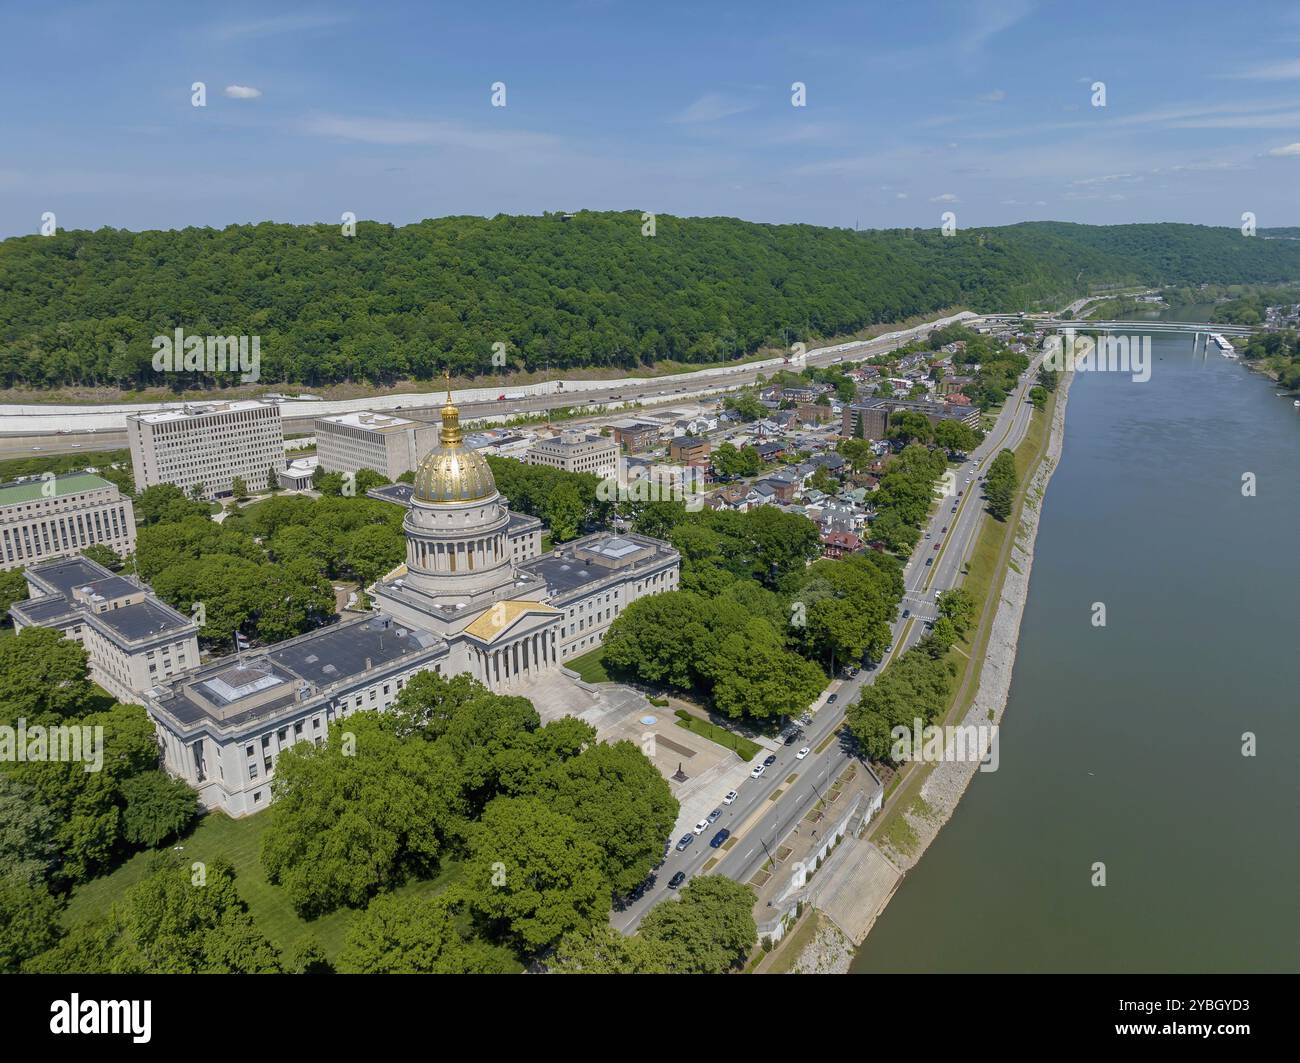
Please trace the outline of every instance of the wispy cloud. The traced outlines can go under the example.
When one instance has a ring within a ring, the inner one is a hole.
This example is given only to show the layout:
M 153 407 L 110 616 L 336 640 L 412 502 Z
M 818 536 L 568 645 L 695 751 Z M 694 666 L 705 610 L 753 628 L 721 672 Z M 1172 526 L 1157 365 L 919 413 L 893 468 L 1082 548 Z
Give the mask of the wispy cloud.
M 387 146 L 427 146 L 450 147 L 490 151 L 507 151 L 554 147 L 560 143 L 559 138 L 546 134 L 509 130 L 487 130 L 473 129 L 454 122 L 409 120 L 331 115 L 318 115 L 304 120 L 299 131 L 309 135 Z
M 252 86 L 234 85 L 225 86 L 224 95 L 230 98 L 237 99 L 255 99 L 262 95 L 262 91 Z
M 977 97 L 978 102 L 1000 102 L 1006 99 L 1006 92 L 1000 89 L 996 89 Z
M 1259 64 L 1234 73 L 1222 75 L 1226 78 L 1252 80 L 1285 80 L 1300 79 L 1300 60 L 1289 60 L 1282 62 Z
M 1266 153 L 1273 157 L 1289 157 L 1300 156 L 1300 142 L 1296 142 L 1273 148 Z
M 971 6 L 974 22 L 959 36 L 958 45 L 968 53 L 980 51 L 996 37 L 1021 21 L 1034 11 L 1035 5 L 1031 0 L 982 0 Z
M 350 21 L 350 16 L 332 13 L 304 13 L 238 22 L 229 22 L 210 25 L 207 30 L 209 36 L 218 41 L 225 42 L 258 38 L 288 33 L 298 33 L 331 27 Z
M 959 202 L 958 196 L 950 192 L 931 197 L 930 202 L 937 203 L 955 203 Z
M 753 108 L 754 104 L 710 92 L 696 100 L 673 118 L 676 123 L 690 124 L 717 121 L 730 116 L 748 111 Z

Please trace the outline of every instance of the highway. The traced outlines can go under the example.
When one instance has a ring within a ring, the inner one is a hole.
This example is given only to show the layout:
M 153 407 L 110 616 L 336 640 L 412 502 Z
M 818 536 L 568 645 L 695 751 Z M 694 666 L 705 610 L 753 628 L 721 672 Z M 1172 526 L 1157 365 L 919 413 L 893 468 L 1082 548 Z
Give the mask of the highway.
M 688 381 L 680 375 L 647 381 L 610 380 L 596 387 L 576 387 L 574 383 L 553 393 L 525 397 L 504 402 L 499 400 L 470 402 L 459 405 L 463 424 L 488 417 L 515 416 L 578 405 L 592 407 L 614 404 L 686 402 L 701 392 L 737 388 L 754 383 L 759 374 L 770 376 L 781 364 L 768 361 L 690 373 Z M 95 432 L 74 430 L 77 407 L 51 408 L 54 413 L 68 412 L 69 418 L 62 435 L 55 431 L 12 431 L 13 425 L 21 426 L 24 418 L 12 412 L 14 408 L 0 406 L 0 457 L 10 458 L 40 454 L 125 448 L 128 444 L 124 428 L 100 426 Z M 791 368 L 797 371 L 807 365 L 825 366 L 844 359 L 861 360 L 890 351 L 954 318 L 942 318 L 861 342 L 852 342 L 816 349 L 794 359 Z M 418 420 L 438 421 L 444 398 L 436 393 L 411 394 L 410 405 L 384 403 L 381 409 Z M 315 417 L 335 411 L 323 409 L 295 416 L 286 415 L 283 424 L 285 435 L 311 433 Z M 635 416 L 637 411 L 629 410 L 619 416 Z
M 853 679 L 835 679 L 824 692 L 804 737 L 776 752 L 777 761 L 758 780 L 748 779 L 738 787 L 739 798 L 729 807 L 722 804 L 723 792 L 716 796 L 722 816 L 680 854 L 674 847 L 656 874 L 655 882 L 636 902 L 612 913 L 611 924 L 624 933 L 632 933 L 650 907 L 670 894 L 666 883 L 678 871 L 696 875 L 711 857 L 723 857 L 710 871 L 748 882 L 854 755 L 852 741 L 834 735 L 863 684 L 871 683 L 880 672 L 863 670 Z M 1038 354 L 1000 412 L 993 428 L 955 473 L 954 494 L 941 497 L 905 570 L 905 596 L 893 628 L 894 640 L 880 667 L 924 637 L 924 621 L 936 617 L 935 592 L 960 585 L 961 571 L 973 549 L 984 514 L 978 481 L 1001 449 L 1014 449 L 1025 437 L 1033 410 L 1027 396 L 1042 357 Z M 724 850 L 710 849 L 709 841 L 721 827 L 729 829 L 737 840 Z M 802 762 L 796 759 L 797 750 L 806 746 L 813 750 Z M 769 798 L 778 787 L 784 790 L 775 803 Z M 938 558 L 931 567 L 924 563 L 931 554 Z M 831 693 L 837 697 L 833 705 L 825 702 Z M 910 610 L 911 616 L 903 620 L 901 610 Z M 789 786 L 784 781 L 792 774 L 797 776 Z M 763 762 L 759 756 L 749 766 Z

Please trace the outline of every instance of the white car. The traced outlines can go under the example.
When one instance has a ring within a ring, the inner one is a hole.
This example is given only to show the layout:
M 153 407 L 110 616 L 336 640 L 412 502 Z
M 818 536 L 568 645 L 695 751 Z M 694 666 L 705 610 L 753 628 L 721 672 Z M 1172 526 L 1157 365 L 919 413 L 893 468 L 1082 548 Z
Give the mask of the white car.
M 708 829 L 709 825 L 707 818 L 696 823 L 693 829 L 693 833 L 697 836 L 701 835 Z
M 758 779 L 765 773 L 766 769 L 765 765 L 759 764 L 752 769 L 751 774 L 751 778 Z
M 738 793 L 736 790 L 732 790 L 724 797 L 723 802 L 724 805 L 731 805 L 738 799 Z
M 810 747 L 803 747 L 796 753 L 796 760 L 801 760 L 808 756 L 810 752 Z
M 935 595 L 935 599 L 936 601 L 941 597 L 942 591 L 938 590 L 936 590 Z

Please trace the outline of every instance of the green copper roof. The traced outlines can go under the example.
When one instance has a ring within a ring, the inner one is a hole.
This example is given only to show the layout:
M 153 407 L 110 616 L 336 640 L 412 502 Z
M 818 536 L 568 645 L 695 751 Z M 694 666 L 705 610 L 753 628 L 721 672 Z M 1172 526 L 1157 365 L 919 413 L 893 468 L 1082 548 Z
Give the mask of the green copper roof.
M 0 507 L 31 502 L 101 489 L 113 486 L 110 482 L 98 476 L 88 473 L 74 473 L 52 477 L 53 485 L 52 493 L 45 479 L 34 479 L 18 483 L 13 483 L 0 486 Z

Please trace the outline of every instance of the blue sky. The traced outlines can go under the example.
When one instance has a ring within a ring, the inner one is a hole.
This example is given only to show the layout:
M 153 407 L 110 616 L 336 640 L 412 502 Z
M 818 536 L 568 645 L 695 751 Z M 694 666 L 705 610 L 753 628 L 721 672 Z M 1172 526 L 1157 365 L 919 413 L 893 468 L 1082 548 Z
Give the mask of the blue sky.
M 1249 209 L 1262 226 L 1300 224 L 1300 3 L 1000 0 L 876 3 L 764 2 L 623 3 L 616 0 L 326 3 L 6 3 L 0 6 L 4 116 L 0 139 L 0 236 L 37 232 L 43 211 L 54 211 L 60 228 L 166 228 L 259 221 L 338 221 L 343 212 L 400 224 L 432 216 L 620 208 L 860 227 L 934 226 L 951 209 L 962 227 L 1046 218 L 1098 223 L 1171 220 L 1235 226 Z M 190 106 L 194 81 L 207 85 L 207 107 Z M 807 85 L 807 107 L 790 105 L 795 81 Z M 491 85 L 506 85 L 506 107 L 491 106 Z M 1105 82 L 1106 107 L 1091 106 L 1095 81 Z

